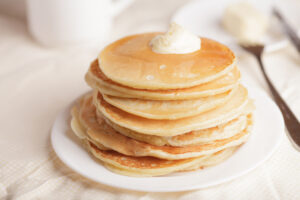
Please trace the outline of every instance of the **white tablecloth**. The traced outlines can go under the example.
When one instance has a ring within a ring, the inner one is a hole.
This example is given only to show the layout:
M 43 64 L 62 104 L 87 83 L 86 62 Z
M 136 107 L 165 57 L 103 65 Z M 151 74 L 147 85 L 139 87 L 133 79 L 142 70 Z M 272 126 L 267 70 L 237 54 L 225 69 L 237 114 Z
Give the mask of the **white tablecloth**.
M 221 199 L 300 199 L 300 154 L 291 145 L 286 136 L 273 156 L 262 165 L 250 173 L 227 183 L 205 189 L 186 192 L 170 193 L 147 193 L 122 190 L 113 188 L 93 182 L 77 174 L 62 163 L 54 153 L 49 140 L 51 127 L 56 115 L 74 99 L 89 89 L 83 78 L 89 64 L 96 56 L 103 46 L 92 48 L 48 49 L 35 43 L 27 32 L 24 20 L 16 19 L 0 14 L 0 173 L 0 199 L 113 199 L 138 199 L 142 200 L 159 199 Z M 117 18 L 113 32 L 107 42 L 128 34 L 145 31 L 163 30 L 167 27 L 170 16 L 183 1 L 159 1 L 139 0 Z M 270 75 L 283 96 L 300 119 L 300 58 L 295 49 L 291 45 L 277 52 L 266 54 L 264 60 Z M 239 64 L 245 81 L 251 85 L 266 88 L 265 84 L 254 58 L 242 52 L 239 56 Z

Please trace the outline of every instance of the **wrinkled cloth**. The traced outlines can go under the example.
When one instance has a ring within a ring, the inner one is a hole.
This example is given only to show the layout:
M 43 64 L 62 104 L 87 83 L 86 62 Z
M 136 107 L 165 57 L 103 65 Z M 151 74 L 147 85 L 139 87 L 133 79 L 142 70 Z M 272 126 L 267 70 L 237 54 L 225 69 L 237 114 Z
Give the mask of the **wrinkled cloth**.
M 90 63 L 105 44 L 95 47 L 76 47 L 63 49 L 47 48 L 39 45 L 28 34 L 24 20 L 16 19 L 0 14 L 0 175 L 0 199 L 22 200 L 41 199 L 77 199 L 81 200 L 98 199 L 104 200 L 109 199 L 131 200 L 176 199 L 182 200 L 197 199 L 214 199 L 218 200 L 235 199 L 283 199 L 287 200 L 300 199 L 300 153 L 294 149 L 286 136 L 279 147 L 270 159 L 251 172 L 232 181 L 209 188 L 184 192 L 162 193 L 148 193 L 117 189 L 94 182 L 83 177 L 61 162 L 54 152 L 50 142 L 50 134 L 52 125 L 58 113 L 77 97 L 89 90 L 89 88 L 84 81 L 84 75 Z M 296 50 L 290 45 L 276 52 L 265 54 L 264 59 L 268 73 L 282 95 L 296 114 L 300 119 L 300 58 Z M 139 1 L 134 4 L 117 19 L 111 37 L 107 39 L 107 42 L 131 33 L 160 30 L 166 29 L 171 15 L 182 2 L 176 1 L 173 6 L 168 6 L 166 1 L 161 1 L 160 6 L 166 10 L 158 9 L 150 3 L 153 1 Z M 265 82 L 254 58 L 248 54 L 241 51 L 238 55 L 238 64 L 242 72 L 243 80 L 249 86 L 254 86 L 267 89 Z

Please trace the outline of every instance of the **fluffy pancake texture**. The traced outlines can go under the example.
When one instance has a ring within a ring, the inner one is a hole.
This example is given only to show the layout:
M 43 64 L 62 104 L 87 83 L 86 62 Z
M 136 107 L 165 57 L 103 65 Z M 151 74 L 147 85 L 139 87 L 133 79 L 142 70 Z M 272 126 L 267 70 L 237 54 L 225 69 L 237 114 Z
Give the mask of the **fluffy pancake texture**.
M 247 126 L 244 130 L 237 132 L 234 136 L 218 140 L 214 140 L 209 143 L 203 143 L 198 145 L 181 147 L 161 146 L 155 146 L 147 143 L 141 142 L 125 136 L 121 134 L 116 131 L 111 127 L 101 118 L 97 118 L 95 106 L 93 105 L 91 96 L 85 101 L 80 108 L 79 113 L 78 120 L 77 120 L 80 124 L 80 126 L 87 130 L 85 134 L 89 140 L 93 141 L 94 145 L 100 144 L 100 145 L 111 149 L 125 155 L 136 156 L 151 156 L 171 160 L 195 157 L 214 153 L 228 147 L 236 146 L 242 143 L 247 139 L 248 135 L 252 123 L 250 119 Z M 76 117 L 76 113 L 74 116 Z
M 239 146 L 230 147 L 212 154 L 189 158 L 184 159 L 170 160 L 162 159 L 154 157 L 148 156 L 139 157 L 126 155 L 112 150 L 102 145 L 96 144 L 92 141 L 86 137 L 82 139 L 87 149 L 97 158 L 104 162 L 105 166 L 111 170 L 118 173 L 125 175 L 132 176 L 154 176 L 163 175 L 178 171 L 188 171 L 197 169 L 216 164 L 228 158 Z M 73 116 L 72 122 L 75 118 L 79 117 L 79 113 L 78 109 L 74 108 L 72 113 L 74 117 Z M 77 134 L 83 130 L 77 130 L 81 125 L 79 126 L 72 126 L 74 132 Z M 84 127 L 79 128 L 84 130 Z M 80 120 L 76 120 L 77 122 Z
M 107 46 L 99 55 L 100 67 L 103 72 L 107 77 L 115 82 L 135 88 L 150 89 L 169 89 L 186 88 L 205 83 L 217 78 L 227 73 L 233 66 L 235 61 L 235 57 L 232 51 L 227 47 L 215 41 L 205 38 L 201 38 L 201 49 L 195 52 L 187 54 L 160 54 L 153 52 L 149 44 L 152 38 L 161 33 L 145 33 L 147 34 L 142 34 L 125 37 Z
M 144 118 L 125 112 L 105 102 L 101 95 L 98 95 L 98 100 L 95 104 L 98 110 L 102 114 L 107 118 L 118 125 L 135 131 L 141 133 L 150 135 L 167 136 L 172 136 L 182 134 L 190 131 L 208 128 L 216 126 L 220 124 L 225 123 L 237 117 L 250 107 L 252 107 L 252 102 L 248 100 L 247 90 L 244 87 L 240 86 L 238 90 L 233 95 L 225 104 L 214 109 L 191 117 L 184 118 L 173 120 L 156 120 Z
M 252 116 L 251 114 L 247 116 L 243 115 L 227 123 L 214 127 L 206 129 L 196 130 L 183 134 L 175 136 L 163 136 L 145 135 L 117 125 L 113 123 L 109 120 L 105 119 L 106 123 L 110 125 L 113 129 L 126 136 L 134 139 L 140 141 L 145 142 L 157 146 L 161 146 L 165 145 L 172 146 L 184 146 L 197 145 L 203 143 L 211 142 L 215 140 L 218 140 L 230 137 L 245 129 L 247 124 L 248 120 L 252 120 Z
M 247 89 L 240 82 L 240 72 L 235 62 L 235 56 L 227 47 L 213 40 L 201 38 L 201 49 L 188 54 L 160 54 L 152 51 L 148 42 L 160 33 L 146 33 L 123 38 L 107 46 L 91 64 L 84 80 L 92 87 L 93 92 L 84 96 L 72 110 L 71 128 L 77 137 L 81 140 L 88 151 L 105 166 L 113 172 L 128 176 L 158 176 L 176 172 L 195 170 L 218 164 L 231 156 L 249 138 L 253 123 L 254 102 L 249 98 Z
M 205 97 L 201 97 L 197 99 L 185 100 L 175 100 L 171 101 L 159 100 L 150 100 L 140 99 L 124 98 L 116 97 L 108 95 L 103 95 L 103 99 L 110 104 L 126 112 L 142 117 L 152 119 L 177 119 L 196 115 L 214 108 L 226 102 L 231 96 L 235 92 L 232 90 L 221 94 Z

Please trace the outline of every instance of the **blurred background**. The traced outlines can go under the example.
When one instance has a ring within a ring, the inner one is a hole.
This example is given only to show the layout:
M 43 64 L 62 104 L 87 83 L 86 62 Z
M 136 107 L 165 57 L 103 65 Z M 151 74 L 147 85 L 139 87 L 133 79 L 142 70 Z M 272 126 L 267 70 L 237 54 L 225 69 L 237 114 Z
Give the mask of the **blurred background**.
M 141 32 L 148 31 L 166 30 L 169 21 L 176 10 L 189 1 L 183 0 L 161 0 L 157 1 L 145 0 L 140 0 L 136 1 L 133 1 L 127 5 L 118 13 L 114 16 L 105 17 L 106 19 L 110 18 L 113 20 L 111 28 L 107 37 L 106 35 L 106 41 L 102 40 L 106 45 L 106 43 L 129 34 L 137 33 Z M 26 16 L 27 11 L 26 0 L 0 0 L 0 16 L 12 18 L 12 20 L 18 21 L 26 26 L 28 24 Z M 105 6 L 109 7 L 109 5 L 104 3 L 102 7 L 101 3 L 99 4 L 100 8 L 99 11 L 106 10 Z M 85 2 L 91 5 L 95 4 L 95 1 L 81 1 L 81 3 Z M 98 25 L 99 26 L 102 26 L 100 21 Z M 62 19 L 57 18 L 58 21 Z M 112 0 L 111 2 L 117 2 Z M 65 13 L 65 17 L 66 15 L 69 13 Z M 83 12 L 82 15 L 86 15 Z M 95 23 L 94 26 L 97 26 Z
M 26 16 L 26 0 L 1 0 L 0 3 L 0 12 L 7 15 L 21 19 L 24 19 Z
M 237 2 L 247 2 L 257 11 L 265 17 L 274 18 L 271 13 L 272 7 L 277 6 L 288 20 L 290 24 L 298 30 L 300 24 L 298 8 L 300 3 L 296 0 L 250 0 L 246 1 L 240 0 L 225 0 L 215 1 L 199 0 L 197 1 L 185 0 L 103 0 L 103 1 L 91 0 L 84 1 L 80 0 L 66 0 L 62 1 L 56 0 L 51 1 L 47 0 L 42 1 L 34 0 L 0 0 L 0 15 L 6 18 L 10 18 L 23 24 L 37 42 L 47 47 L 57 47 L 68 46 L 71 44 L 76 45 L 103 46 L 109 42 L 116 39 L 130 34 L 151 31 L 162 31 L 166 30 L 170 21 L 175 21 L 196 34 L 212 38 L 232 46 L 235 34 L 229 34 L 228 30 L 224 30 L 223 21 L 226 9 Z M 281 28 L 279 24 L 274 25 L 274 19 L 268 21 L 268 30 L 264 36 L 263 42 L 268 43 L 274 43 L 282 47 L 283 37 Z M 254 15 L 250 16 L 250 12 L 246 12 L 242 17 L 240 25 L 238 21 L 229 22 L 233 24 L 237 23 L 238 30 L 246 29 L 241 26 L 247 24 L 251 28 L 251 21 L 257 21 L 256 26 L 260 29 L 258 17 Z

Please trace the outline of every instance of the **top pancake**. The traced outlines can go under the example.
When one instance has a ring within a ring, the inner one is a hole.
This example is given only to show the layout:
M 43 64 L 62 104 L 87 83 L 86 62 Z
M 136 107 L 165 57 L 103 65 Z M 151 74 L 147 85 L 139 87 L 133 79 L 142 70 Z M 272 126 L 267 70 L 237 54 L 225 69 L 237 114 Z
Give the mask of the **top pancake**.
M 223 93 L 227 91 L 231 90 L 238 85 L 240 77 L 240 73 L 237 67 L 235 67 L 230 71 L 226 74 L 212 81 L 202 84 L 194 86 L 189 88 L 173 89 L 164 90 L 158 89 L 159 90 L 137 89 L 122 85 L 113 81 L 105 76 L 101 70 L 99 65 L 98 60 L 92 62 L 90 67 L 85 77 L 87 83 L 93 88 L 99 90 L 103 94 L 119 97 L 128 98 L 133 98 L 155 100 L 183 100 L 200 98 Z
M 161 33 L 145 33 L 147 34 L 142 34 L 125 37 L 109 45 L 100 53 L 99 58 L 100 68 L 107 77 L 117 83 L 135 88 L 144 89 L 167 89 L 186 88 L 190 87 L 211 81 L 227 73 L 234 67 L 235 57 L 232 51 L 224 45 L 212 40 L 204 38 L 201 38 L 201 49 L 195 52 L 187 54 L 160 54 L 153 52 L 149 43 L 151 39 Z

